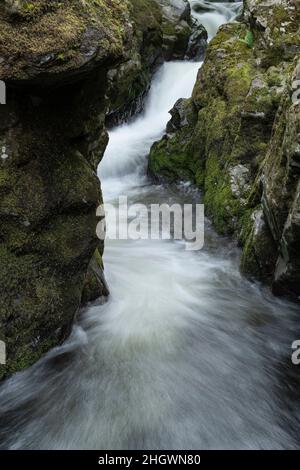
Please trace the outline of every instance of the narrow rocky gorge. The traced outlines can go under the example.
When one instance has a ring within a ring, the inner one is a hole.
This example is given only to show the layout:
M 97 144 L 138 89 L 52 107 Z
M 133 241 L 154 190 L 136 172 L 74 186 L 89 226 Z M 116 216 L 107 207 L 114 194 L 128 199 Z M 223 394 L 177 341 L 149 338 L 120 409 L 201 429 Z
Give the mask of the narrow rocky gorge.
M 103 245 L 96 236 L 96 210 L 103 200 L 96 171 L 108 142 L 106 125 L 125 120 L 141 108 L 155 70 L 165 59 L 193 57 L 203 54 L 206 43 L 206 30 L 192 22 L 188 1 L 183 0 L 171 2 L 144 0 L 110 0 L 24 1 L 6 0 L 0 4 L 0 79 L 6 84 L 7 104 L 0 107 L 0 146 L 3 156 L 0 160 L 0 264 L 0 340 L 5 341 L 8 355 L 6 367 L 1 366 L 1 377 L 30 365 L 52 347 L 62 342 L 69 334 L 75 316 L 82 304 L 108 295 L 108 288 L 104 277 L 102 257 Z
M 242 14 L 238 21 L 222 26 L 209 45 L 204 64 L 199 73 L 191 99 L 177 101 L 171 112 L 172 117 L 167 126 L 167 132 L 163 138 L 152 146 L 149 162 L 149 175 L 160 181 L 176 182 L 190 179 L 202 190 L 206 210 L 220 234 L 235 235 L 243 249 L 241 268 L 248 276 L 270 283 L 275 294 L 286 295 L 298 301 L 300 293 L 300 197 L 299 161 L 300 155 L 300 102 L 299 98 L 300 80 L 300 11 L 299 2 L 292 0 L 245 0 Z
M 299 350 L 294 350 L 300 336 L 299 302 L 299 276 L 299 3 L 285 0 L 244 1 L 174 0 L 8 0 L 0 3 L 0 102 L 4 84 L 7 90 L 7 103 L 0 107 L 0 401 L 0 450 L 98 450 L 150 450 L 249 449 L 299 449 L 300 410 L 299 403 Z M 190 250 L 192 244 L 186 233 L 178 239 L 174 230 L 183 225 L 183 213 L 166 227 L 152 211 L 153 205 L 169 209 L 189 207 L 193 213 L 204 200 L 207 217 L 195 220 L 206 240 L 202 249 Z M 107 232 L 104 244 L 96 237 L 96 208 L 105 201 Z M 133 222 L 135 233 L 125 237 Z

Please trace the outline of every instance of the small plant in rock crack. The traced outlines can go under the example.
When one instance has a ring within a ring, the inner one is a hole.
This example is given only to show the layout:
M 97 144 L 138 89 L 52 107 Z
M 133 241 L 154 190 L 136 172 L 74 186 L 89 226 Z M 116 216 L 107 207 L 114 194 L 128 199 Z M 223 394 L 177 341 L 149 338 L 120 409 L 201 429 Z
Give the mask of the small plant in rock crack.
M 249 48 L 253 48 L 254 44 L 254 36 L 252 32 L 251 31 L 247 31 L 247 32 L 244 39 L 241 39 L 240 41 L 246 44 Z

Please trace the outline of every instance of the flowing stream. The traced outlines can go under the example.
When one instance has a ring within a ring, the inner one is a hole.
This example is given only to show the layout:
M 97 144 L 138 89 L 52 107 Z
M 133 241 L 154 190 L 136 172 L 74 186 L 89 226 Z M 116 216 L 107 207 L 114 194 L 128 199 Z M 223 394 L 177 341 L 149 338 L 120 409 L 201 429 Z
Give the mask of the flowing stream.
M 190 252 L 185 250 L 184 243 L 172 240 L 107 240 L 105 250 L 105 271 L 112 295 L 106 305 L 94 304 L 80 316 L 68 341 L 62 346 L 53 350 L 37 364 L 7 381 L 0 390 L 0 440 L 2 449 L 128 449 L 293 448 L 298 446 L 297 435 L 299 428 L 299 384 L 291 362 L 291 343 L 300 337 L 299 311 L 295 305 L 273 297 L 267 289 L 247 281 L 238 271 L 240 252 L 231 241 L 216 235 L 207 220 L 205 246 L 201 251 Z M 161 136 L 169 117 L 168 112 L 178 98 L 190 96 L 200 63 L 172 62 L 163 65 L 156 75 L 142 115 L 110 132 L 110 143 L 99 169 L 106 203 L 116 204 L 120 195 L 127 195 L 129 203 L 184 203 L 201 197 L 188 184 L 176 189 L 152 184 L 146 177 L 146 157 L 152 143 Z M 202 13 L 195 13 L 208 29 L 211 38 L 219 25 L 234 18 L 238 3 L 202 2 L 209 7 Z M 115 221 L 108 219 L 108 233 Z M 201 2 L 192 0 L 192 6 Z

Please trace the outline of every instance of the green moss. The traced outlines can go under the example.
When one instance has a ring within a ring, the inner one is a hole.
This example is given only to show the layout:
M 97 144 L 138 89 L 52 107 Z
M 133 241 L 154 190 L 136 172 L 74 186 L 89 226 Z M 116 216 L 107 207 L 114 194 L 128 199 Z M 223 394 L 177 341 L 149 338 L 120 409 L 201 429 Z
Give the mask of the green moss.
M 63 53 L 59 53 L 57 56 L 57 60 L 62 62 L 66 59 L 66 55 Z
M 80 291 L 76 282 L 71 288 L 63 277 L 54 267 L 49 265 L 49 260 L 42 261 L 40 256 L 33 253 L 21 256 L 15 254 L 10 251 L 2 244 L 0 248 L 0 259 L 1 265 L 0 278 L 1 288 L 0 311 L 0 322 L 7 348 L 7 365 L 1 369 L 1 375 L 7 375 L 30 365 L 52 346 L 57 344 L 64 339 L 71 325 L 73 316 L 80 299 Z
M 189 179 L 193 177 L 193 173 L 189 171 L 189 153 L 182 146 L 180 142 L 180 137 L 177 136 L 170 141 L 161 141 L 154 144 L 151 150 L 149 158 L 149 172 L 152 176 L 165 179 L 169 182 L 185 180 Z
M 41 67 L 51 64 L 51 72 L 58 72 L 57 66 L 72 69 L 80 67 L 87 62 L 86 52 L 91 58 L 96 52 L 99 60 L 109 57 L 119 57 L 123 51 L 125 38 L 128 34 L 129 4 L 127 0 L 114 0 L 112 5 L 111 0 L 70 0 L 63 2 L 56 0 L 49 2 L 45 0 L 37 0 L 30 2 L 22 2 L 22 9 L 18 11 L 19 16 L 17 20 L 8 21 L 8 14 L 0 9 L 0 26 L 1 30 L 0 43 L 1 56 L 5 58 L 4 64 L 9 63 L 9 67 L 0 64 L 0 71 L 2 78 L 9 79 L 14 78 L 21 79 L 26 78 L 27 70 L 25 66 L 28 62 L 30 55 L 33 65 Z M 52 58 L 65 54 L 68 60 L 55 65 Z M 95 51 L 91 56 L 90 51 Z
M 24 2 L 22 6 L 22 8 L 26 11 L 31 11 L 35 9 L 35 5 L 31 2 Z
M 101 255 L 100 252 L 99 248 L 98 247 L 95 251 L 94 256 L 96 264 L 102 269 L 104 269 L 103 260 Z
M 259 204 L 257 207 L 246 209 L 243 214 L 240 218 L 238 222 L 238 239 L 240 244 L 244 247 L 246 244 L 253 229 L 253 220 L 252 216 L 255 210 L 259 210 L 260 206 Z
M 206 161 L 206 174 L 204 188 L 205 189 L 204 202 L 208 215 L 210 215 L 217 230 L 222 234 L 229 234 L 234 232 L 236 223 L 236 219 L 239 215 L 241 211 L 241 206 L 238 200 L 233 195 L 231 190 L 229 178 L 220 165 L 218 158 L 215 154 L 210 154 Z
M 226 74 L 226 81 L 224 86 L 224 90 L 229 101 L 231 105 L 240 100 L 244 100 L 248 93 L 251 85 L 253 74 L 253 67 L 247 62 L 239 62 L 241 63 L 236 63 L 231 67 L 228 70 Z
M 170 50 L 166 54 L 166 58 L 168 59 L 171 57 L 176 58 L 180 58 L 184 57 L 186 51 L 188 46 L 190 35 L 191 37 L 192 29 L 187 23 L 184 23 L 177 25 L 170 21 L 165 20 L 163 23 L 163 32 L 165 47 Z
M 157 3 L 150 0 L 130 0 L 132 15 L 137 25 L 139 30 L 142 31 L 148 27 L 151 27 L 156 24 L 160 24 L 162 19 L 161 13 L 161 9 Z
M 273 86 L 279 87 L 283 85 L 283 83 L 285 75 L 281 69 L 282 68 L 274 67 L 276 66 L 271 66 L 267 71 L 267 78 L 268 86 L 271 87 L 275 87 Z
M 254 279 L 261 279 L 261 273 L 259 264 L 257 259 L 256 254 L 253 248 L 253 242 L 251 236 L 249 234 L 249 238 L 246 242 L 243 248 L 240 266 L 242 273 L 243 273 Z
M 245 201 L 239 200 L 232 192 L 229 169 L 238 163 L 238 143 L 237 139 L 241 124 L 241 109 L 250 90 L 254 72 L 254 59 L 251 52 L 238 42 L 239 34 L 244 28 L 240 25 L 230 25 L 222 29 L 209 45 L 208 54 L 193 93 L 193 101 L 199 111 L 196 121 L 192 121 L 190 126 L 177 130 L 175 134 L 156 143 L 151 150 L 149 161 L 150 173 L 173 182 L 179 179 L 189 180 L 204 188 L 204 200 L 207 212 L 213 219 L 215 227 L 222 233 L 233 233 L 236 229 L 237 221 L 246 209 Z M 222 58 L 216 58 L 219 52 L 222 46 Z
M 124 107 L 129 107 L 140 97 L 144 94 L 148 87 L 151 80 L 151 72 L 147 64 L 140 59 L 140 55 L 132 57 L 118 69 L 118 78 L 113 80 L 113 87 L 109 90 L 110 106 L 110 111 L 122 113 Z
M 266 281 L 270 281 L 273 275 L 277 258 L 277 250 L 269 229 L 265 222 L 261 205 L 258 205 L 256 208 L 246 211 L 242 218 L 240 219 L 239 224 L 241 228 L 240 241 L 242 243 L 243 249 L 241 260 L 241 269 L 243 273 L 252 278 Z M 255 222 L 256 217 L 260 218 L 259 222 Z
M 288 14 L 286 8 L 283 6 L 285 5 L 275 4 L 272 9 L 272 14 L 273 12 L 272 19 L 272 27 L 275 28 L 279 28 L 282 23 L 283 22 L 288 19 Z
M 179 113 L 175 106 L 170 126 L 170 133 L 161 140 L 153 145 L 150 152 L 148 170 L 150 175 L 158 179 L 162 178 L 170 182 L 184 181 L 189 180 L 195 182 L 194 175 L 197 173 L 200 161 L 197 157 L 197 150 L 193 144 L 193 137 L 195 133 L 195 125 L 197 121 L 197 117 L 194 106 L 191 100 L 181 100 L 179 106 L 181 110 Z M 184 122 L 180 122 L 180 115 L 181 111 L 185 113 Z
M 130 0 L 130 15 L 133 26 L 133 35 L 131 38 L 131 44 L 127 43 L 126 46 L 124 60 L 120 66 L 113 70 L 110 76 L 109 86 L 107 93 L 109 97 L 110 107 L 109 112 L 111 118 L 114 124 L 121 117 L 123 118 L 132 115 L 139 106 L 145 94 L 149 87 L 158 56 L 162 51 L 162 44 L 163 40 L 162 31 L 162 18 L 161 9 L 158 2 L 150 0 Z
M 217 98 L 219 94 L 226 93 L 228 96 L 228 100 L 232 99 L 236 102 L 244 100 L 249 90 L 253 68 L 255 68 L 255 59 L 253 55 L 253 51 L 240 42 L 239 37 L 245 33 L 245 25 L 237 23 L 222 26 L 218 33 L 209 45 L 206 58 L 199 77 L 194 88 L 192 98 L 199 109 L 208 105 L 211 99 Z
M 287 219 L 288 214 L 294 213 L 299 187 L 296 167 L 298 163 L 297 138 L 299 131 L 297 111 L 286 111 L 291 104 L 291 93 L 288 82 L 299 76 L 300 10 L 277 4 L 265 5 L 260 2 L 251 2 L 251 7 L 245 1 L 245 10 L 251 9 L 245 17 L 244 23 L 233 23 L 222 27 L 209 45 L 204 64 L 198 75 L 192 97 L 193 103 L 198 112 L 197 121 L 183 138 L 183 130 L 179 129 L 172 135 L 155 144 L 150 156 L 150 165 L 157 177 L 173 179 L 182 175 L 204 188 L 204 201 L 207 213 L 220 233 L 236 235 L 243 248 L 241 267 L 244 273 L 269 282 L 273 278 L 279 248 L 288 262 L 287 273 L 292 265 L 294 270 L 283 276 L 283 283 L 289 277 L 294 277 L 292 290 L 299 281 L 299 261 L 295 249 L 296 223 L 289 240 L 282 233 L 285 226 L 291 227 L 291 216 Z M 260 27 L 261 17 L 268 23 L 268 29 Z

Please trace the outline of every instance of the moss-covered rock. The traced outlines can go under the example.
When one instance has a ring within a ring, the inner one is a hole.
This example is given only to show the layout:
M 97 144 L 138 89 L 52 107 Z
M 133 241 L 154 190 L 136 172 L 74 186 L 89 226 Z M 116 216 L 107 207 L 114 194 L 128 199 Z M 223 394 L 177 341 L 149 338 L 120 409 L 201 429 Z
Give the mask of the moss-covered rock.
M 247 194 L 251 186 L 248 182 L 242 200 L 232 189 L 232 179 L 238 165 L 241 161 L 245 166 L 249 183 L 253 178 L 249 161 L 256 157 L 255 138 L 249 144 L 248 149 L 241 145 L 237 133 L 245 127 L 245 132 L 251 133 L 248 126 L 254 124 L 256 116 L 251 114 L 251 102 L 257 99 L 250 92 L 253 80 L 251 76 L 256 74 L 255 59 L 251 50 L 239 40 L 244 37 L 247 30 L 246 26 L 242 24 L 231 24 L 223 27 L 215 38 L 211 41 L 204 65 L 198 75 L 192 98 L 189 102 L 188 111 L 182 113 L 181 121 L 188 123 L 175 132 L 175 136 L 171 135 L 171 139 L 167 136 L 159 143 L 155 144 L 151 150 L 149 167 L 150 173 L 156 175 L 163 174 L 168 166 L 169 180 L 185 179 L 188 169 L 194 182 L 205 189 L 205 201 L 207 213 L 211 215 L 217 228 L 223 233 L 230 233 L 234 231 L 237 218 L 246 206 Z M 186 116 L 191 115 L 192 108 L 194 119 L 189 121 Z M 179 166 L 172 164 L 179 161 L 183 163 Z M 169 147 L 168 151 L 164 151 L 167 142 Z M 177 148 L 171 143 L 178 141 Z
M 173 117 L 168 124 L 167 133 L 162 140 L 156 143 L 152 146 L 149 158 L 149 163 L 148 170 L 150 175 L 159 180 L 162 179 L 172 182 L 179 180 L 194 180 L 195 170 L 191 156 L 191 150 L 190 146 L 192 136 L 197 119 L 196 109 L 191 100 L 180 99 L 171 111 Z M 176 167 L 176 172 L 173 171 Z
M 101 105 L 87 83 L 80 85 L 80 101 L 77 84 L 67 90 L 43 91 L 36 97 L 25 91 L 8 89 L 8 99 L 16 119 L 13 126 L 1 130 L 0 139 L 7 152 L 7 159 L 0 159 L 0 207 L 1 273 L 0 330 L 7 345 L 8 361 L 3 373 L 9 373 L 31 363 L 50 347 L 61 341 L 68 335 L 74 316 L 80 305 L 82 289 L 90 260 L 98 244 L 96 233 L 96 208 L 102 201 L 99 183 L 95 173 L 95 166 L 101 154 L 101 136 L 105 119 L 93 119 L 93 114 Z M 6 121 L 7 110 L 5 106 L 0 109 L 2 126 Z M 103 90 L 97 86 L 94 90 L 103 96 Z M 102 82 L 97 79 L 91 86 Z
M 163 50 L 162 11 L 158 2 L 154 0 L 130 0 L 131 15 L 133 26 L 133 38 L 131 47 L 125 50 L 123 61 L 115 67 L 110 69 L 108 77 L 108 84 L 107 93 L 109 97 L 109 107 L 107 121 L 108 125 L 114 125 L 130 117 L 142 108 L 144 98 L 149 88 L 152 76 L 157 67 L 163 61 Z
M 121 62 L 134 41 L 130 4 L 126 1 L 112 0 L 70 0 L 63 2 L 32 1 L 6 2 L 0 6 L 0 78 L 5 81 L 7 89 L 7 104 L 0 106 L 0 218 L 0 339 L 7 343 L 7 366 L 1 366 L 0 378 L 30 365 L 51 347 L 60 343 L 68 336 L 75 315 L 82 303 L 100 296 L 107 296 L 108 292 L 104 277 L 101 256 L 103 251 L 96 234 L 97 219 L 96 210 L 102 202 L 101 190 L 96 171 L 108 141 L 105 123 L 107 108 L 107 75 L 110 69 Z
M 261 0 L 244 0 L 244 12 L 245 18 L 253 30 L 255 38 L 256 49 L 264 66 L 280 64 L 283 61 L 293 60 L 296 54 L 300 54 L 300 33 L 299 29 L 300 15 L 299 3 L 298 0 L 271 0 L 267 2 L 261 2 Z
M 265 213 L 272 235 L 278 246 L 279 250 L 273 285 L 275 293 L 286 293 L 298 297 L 300 293 L 300 253 L 299 249 L 300 237 L 299 223 L 300 211 L 299 199 L 300 189 L 300 102 L 299 98 L 300 82 L 300 56 L 297 57 L 290 71 L 289 77 L 276 119 L 270 144 L 262 169 L 262 184 L 263 190 L 262 201 Z
M 241 263 L 242 271 L 246 273 L 251 277 L 258 280 L 271 282 L 273 278 L 277 255 L 277 248 L 268 225 L 261 204 L 254 210 L 250 209 L 244 213 L 243 217 L 239 221 L 239 225 L 241 229 L 239 235 L 243 248 Z
M 300 82 L 299 50 L 300 12 L 296 2 L 289 0 L 264 2 L 248 0 L 244 2 L 244 16 L 241 22 L 223 26 L 209 45 L 204 64 L 199 72 L 192 96 L 180 117 L 181 125 L 166 134 L 160 142 L 154 144 L 149 157 L 149 173 L 156 178 L 164 178 L 171 182 L 188 178 L 204 190 L 204 200 L 207 214 L 211 217 L 217 230 L 222 233 L 235 235 L 243 246 L 242 269 L 249 275 L 272 283 L 276 292 L 290 294 L 296 299 L 300 294 L 299 245 L 299 129 L 298 96 L 296 89 Z M 187 118 L 191 111 L 198 116 L 189 123 Z M 176 113 L 177 104 L 171 113 Z
M 55 81 L 62 74 L 67 75 L 69 80 L 74 75 L 86 72 L 98 64 L 102 63 L 109 58 L 110 61 L 121 57 L 124 49 L 124 43 L 132 33 L 132 27 L 130 21 L 128 0 L 67 0 L 63 2 L 56 0 L 50 2 L 45 0 L 15 1 L 5 0 L 0 11 L 0 26 L 1 30 L 0 45 L 1 62 L 0 67 L 0 75 L 2 79 L 15 81 L 28 80 L 42 81 L 44 85 L 46 79 Z

